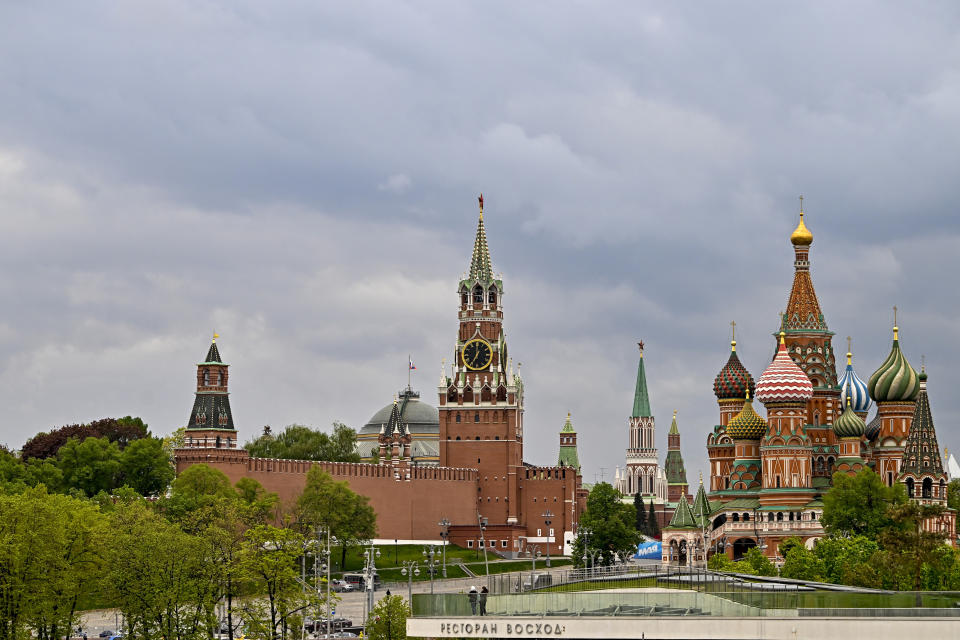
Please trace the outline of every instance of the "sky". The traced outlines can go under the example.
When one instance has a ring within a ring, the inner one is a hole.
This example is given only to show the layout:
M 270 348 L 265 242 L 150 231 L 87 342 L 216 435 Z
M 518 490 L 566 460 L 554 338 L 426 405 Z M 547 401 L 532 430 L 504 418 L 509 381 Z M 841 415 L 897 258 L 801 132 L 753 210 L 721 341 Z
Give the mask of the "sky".
M 413 384 L 435 405 L 441 358 L 450 358 L 456 336 L 457 280 L 469 265 L 481 191 L 494 270 L 503 274 L 506 336 L 526 384 L 525 459 L 534 464 L 556 463 L 559 431 L 569 410 L 577 430 L 585 481 L 610 480 L 623 459 L 641 339 L 662 460 L 672 411 L 677 414 L 689 482 L 707 470 L 705 439 L 719 415 L 711 383 L 729 355 L 730 321 L 737 322 L 738 354 L 756 379 L 769 361 L 792 279 L 792 246 L 800 193 L 812 233 L 811 270 L 822 308 L 840 349 L 852 335 L 855 367 L 863 380 L 887 357 L 896 304 L 904 353 L 916 369 L 925 354 L 939 445 L 960 448 L 960 301 L 957 294 L 960 188 L 960 5 L 954 2 L 664 3 L 610 2 L 209 2 L 117 3 L 87 1 L 0 4 L 0 442 L 16 448 L 38 431 L 109 416 L 138 415 L 160 436 L 186 424 L 193 399 L 195 372 L 214 331 L 231 372 L 231 404 L 242 441 L 295 422 L 326 429 L 337 419 L 358 429 L 406 383 L 408 355 L 415 364 Z

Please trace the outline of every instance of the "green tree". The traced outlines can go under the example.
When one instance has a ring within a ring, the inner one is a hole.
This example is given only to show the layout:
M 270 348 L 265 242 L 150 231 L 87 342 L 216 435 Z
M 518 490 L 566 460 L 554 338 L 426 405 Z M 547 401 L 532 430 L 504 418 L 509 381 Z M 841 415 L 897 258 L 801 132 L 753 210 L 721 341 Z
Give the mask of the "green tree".
M 951 509 L 956 510 L 960 515 L 960 478 L 956 478 L 951 480 L 947 487 L 947 506 Z M 960 516 L 956 520 L 956 531 L 960 534 Z
M 336 421 L 330 434 L 302 425 L 295 424 L 287 426 L 284 431 L 279 434 L 266 433 L 244 445 L 253 457 L 345 462 L 360 462 L 360 456 L 356 451 L 356 431 Z
M 72 437 L 58 451 L 58 466 L 63 476 L 63 485 L 65 489 L 77 489 L 89 497 L 102 491 L 110 493 L 116 486 L 121 472 L 121 453 L 118 445 L 104 437 L 89 437 L 82 442 Z
M 852 536 L 863 535 L 876 540 L 882 531 L 894 524 L 888 512 L 890 508 L 904 503 L 907 499 L 904 488 L 899 484 L 888 488 L 881 478 L 867 467 L 853 477 L 840 472 L 834 474 L 832 488 L 823 496 L 824 508 L 821 523 L 828 534 L 842 536 Z
M 184 470 L 172 483 L 170 489 L 170 497 L 163 502 L 163 506 L 171 518 L 176 519 L 182 518 L 190 512 L 213 503 L 219 499 L 237 499 L 237 493 L 227 477 L 223 472 L 203 464 L 195 464 Z
M 655 510 L 653 498 L 650 502 L 647 520 L 648 526 L 648 533 L 650 538 L 655 538 L 659 539 L 661 535 L 659 524 Z
M 246 532 L 240 558 L 240 567 L 245 580 L 249 582 L 255 592 L 263 594 L 265 599 L 259 602 L 250 600 L 243 609 L 242 616 L 248 628 L 253 632 L 268 638 L 286 638 L 288 623 L 293 617 L 299 617 L 308 607 L 318 606 L 321 600 L 314 590 L 303 590 L 299 582 L 299 559 L 303 554 L 305 538 L 293 530 L 274 527 L 270 525 L 257 525 Z
M 341 558 L 340 567 L 344 566 L 348 546 L 373 538 L 376 534 L 376 513 L 369 503 L 369 499 L 353 492 L 346 481 L 334 481 L 331 475 L 318 466 L 313 466 L 308 472 L 304 490 L 298 498 L 296 506 L 296 520 L 301 530 L 306 533 L 311 533 L 318 528 L 328 530 L 339 540 L 341 547 Z
M 869 580 L 868 573 L 864 573 L 860 567 L 871 563 L 871 558 L 879 549 L 877 542 L 865 536 L 855 536 L 850 538 L 829 536 L 818 540 L 814 548 L 814 553 L 820 563 L 821 575 L 825 581 L 836 584 L 850 584 L 856 575 L 859 581 Z
M 163 494 L 175 476 L 175 472 L 171 461 L 164 449 L 162 439 L 149 437 L 133 441 L 124 449 L 120 456 L 120 484 L 125 484 L 145 496 L 154 496 Z
M 398 595 L 391 595 L 380 599 L 370 613 L 366 625 L 366 637 L 372 640 L 406 640 L 406 620 L 411 614 L 410 608 L 404 598 Z
M 780 572 L 782 577 L 799 580 L 818 581 L 823 581 L 823 568 L 819 558 L 802 543 L 790 545 L 786 548 L 786 553 L 782 553 L 785 560 Z
M 936 560 L 938 548 L 942 546 L 947 535 L 939 531 L 925 531 L 924 526 L 925 521 L 941 517 L 945 509 L 941 504 L 922 505 L 912 500 L 891 508 L 890 517 L 899 526 L 887 528 L 881 535 L 881 543 L 885 549 L 899 556 L 903 566 L 908 567 L 912 580 L 911 588 L 916 591 L 923 590 L 923 580 L 924 566 L 932 563 Z M 921 597 L 917 595 L 918 607 Z
M 751 566 L 753 574 L 763 576 L 773 576 L 777 575 L 777 570 L 771 561 L 764 555 L 760 549 L 754 547 L 748 550 L 743 560 Z
M 25 628 L 30 627 L 36 638 L 60 638 L 73 627 L 78 600 L 90 587 L 90 583 L 99 571 L 102 533 L 105 522 L 94 504 L 88 501 L 69 496 L 50 494 L 42 486 L 14 495 L 0 495 L 0 639 L 26 638 Z
M 585 545 L 589 543 L 589 548 L 600 552 L 597 564 L 611 564 L 616 554 L 634 554 L 642 536 L 636 529 L 636 514 L 633 504 L 622 504 L 621 494 L 608 483 L 603 482 L 594 486 L 587 499 L 586 509 L 580 518 L 580 527 L 591 530 L 588 543 L 582 533 L 574 540 L 573 558 L 577 566 L 583 566 L 585 558 Z
M 277 494 L 268 492 L 256 479 L 245 477 L 236 482 L 235 489 L 239 500 L 247 507 L 246 518 L 252 524 L 265 524 L 280 503 Z
M 139 418 L 127 416 L 119 419 L 109 418 L 94 421 L 90 423 L 69 425 L 47 432 L 41 432 L 26 442 L 21 451 L 21 455 L 24 460 L 35 458 L 43 459 L 57 457 L 59 450 L 69 439 L 74 438 L 82 442 L 90 437 L 100 438 L 104 437 L 118 446 L 122 450 L 131 442 L 149 435 L 147 425 Z
M 636 511 L 636 530 L 646 536 L 648 532 L 646 508 L 641 493 L 638 491 L 634 496 L 634 507 Z
M 102 590 L 106 598 L 120 609 L 126 621 L 124 637 L 133 640 L 146 640 L 156 638 L 189 640 L 212 637 L 217 628 L 216 605 L 220 598 L 218 574 L 221 569 L 210 557 L 203 542 L 161 517 L 146 506 L 142 500 L 118 507 L 110 516 L 110 527 L 104 541 L 105 569 L 102 578 Z

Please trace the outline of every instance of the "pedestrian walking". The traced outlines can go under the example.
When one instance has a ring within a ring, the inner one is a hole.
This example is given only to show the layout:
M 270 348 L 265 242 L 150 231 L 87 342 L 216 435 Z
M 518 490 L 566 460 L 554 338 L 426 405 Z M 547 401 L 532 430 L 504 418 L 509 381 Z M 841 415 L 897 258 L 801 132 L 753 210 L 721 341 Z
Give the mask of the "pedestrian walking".
M 478 597 L 480 614 L 482 616 L 486 616 L 486 608 L 488 593 L 488 588 L 485 586 L 483 586 L 480 592 Z
M 476 586 L 471 586 L 468 595 L 468 597 L 473 616 L 477 614 L 478 594 Z

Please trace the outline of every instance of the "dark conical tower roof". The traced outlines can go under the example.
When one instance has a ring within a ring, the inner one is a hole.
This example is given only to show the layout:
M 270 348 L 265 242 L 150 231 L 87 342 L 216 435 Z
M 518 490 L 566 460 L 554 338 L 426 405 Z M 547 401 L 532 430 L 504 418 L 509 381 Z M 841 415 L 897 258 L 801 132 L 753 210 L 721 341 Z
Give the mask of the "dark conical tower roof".
M 215 339 L 211 343 L 204 361 L 204 363 L 221 363 L 223 362 L 220 355 Z
M 487 282 L 493 279 L 492 265 L 485 230 L 483 216 L 483 197 L 481 193 L 479 197 L 479 204 L 480 210 L 474 246 L 469 273 L 469 279 L 473 281 Z
M 227 384 L 228 366 L 222 359 L 215 341 L 217 337 L 214 333 L 214 338 L 210 345 L 205 360 L 198 364 L 197 385 L 194 404 L 186 428 L 190 430 L 208 430 L 235 431 L 230 404 Z
M 903 454 L 901 469 L 901 474 L 912 474 L 916 476 L 932 475 L 937 476 L 944 475 L 944 471 L 926 388 L 927 375 L 923 371 L 919 376 L 919 392 L 912 422 Z

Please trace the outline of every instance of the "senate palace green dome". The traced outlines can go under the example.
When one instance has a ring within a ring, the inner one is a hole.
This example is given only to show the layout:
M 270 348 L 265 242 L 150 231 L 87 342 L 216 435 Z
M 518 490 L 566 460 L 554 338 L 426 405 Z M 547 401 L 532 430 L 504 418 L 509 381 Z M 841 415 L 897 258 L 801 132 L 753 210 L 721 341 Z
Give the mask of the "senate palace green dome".
M 420 393 L 407 387 L 398 394 L 398 401 L 402 420 L 412 438 L 411 455 L 414 464 L 425 465 L 435 465 L 439 463 L 439 413 L 437 408 L 420 400 Z M 357 433 L 357 451 L 365 461 L 373 461 L 373 451 L 378 449 L 378 437 L 383 427 L 389 422 L 394 403 L 392 401 L 376 412 Z

